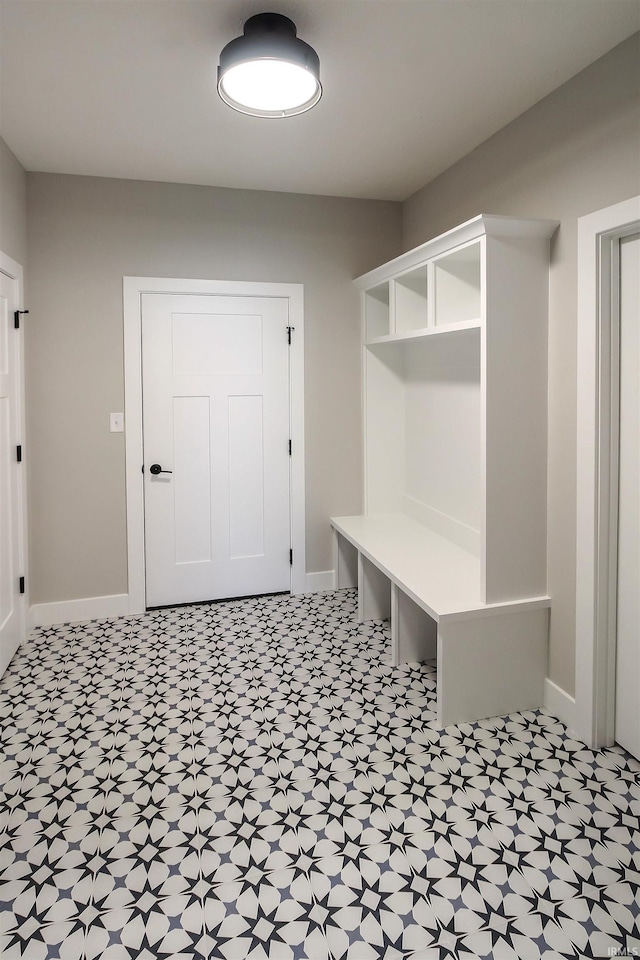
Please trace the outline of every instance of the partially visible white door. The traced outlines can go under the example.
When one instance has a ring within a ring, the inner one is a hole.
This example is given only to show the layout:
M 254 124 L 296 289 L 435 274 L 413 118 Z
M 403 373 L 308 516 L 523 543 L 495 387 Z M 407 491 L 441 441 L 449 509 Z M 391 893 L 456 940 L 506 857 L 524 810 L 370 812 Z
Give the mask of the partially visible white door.
M 160 294 L 142 295 L 142 350 L 146 591 L 147 607 L 286 591 L 290 589 L 290 509 L 288 300 L 283 298 Z
M 640 760 L 640 425 L 640 234 L 620 240 L 620 419 L 617 606 L 615 740 Z
M 0 271 L 0 675 L 4 672 L 24 636 L 25 630 L 25 605 L 19 586 L 23 571 L 23 488 L 21 472 L 22 468 L 18 461 L 17 450 L 21 420 L 21 365 L 20 332 L 14 325 L 14 312 L 18 307 L 16 282 Z

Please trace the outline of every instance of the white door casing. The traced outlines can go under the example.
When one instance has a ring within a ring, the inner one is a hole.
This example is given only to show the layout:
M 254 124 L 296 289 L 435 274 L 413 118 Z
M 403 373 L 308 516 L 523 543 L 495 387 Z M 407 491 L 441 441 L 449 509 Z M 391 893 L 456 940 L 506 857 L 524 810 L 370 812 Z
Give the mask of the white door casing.
M 289 302 L 287 298 L 146 293 L 142 297 L 142 339 L 146 586 L 147 607 L 286 591 L 290 590 L 289 365 Z
M 20 577 L 26 577 L 26 488 L 24 462 L 18 462 L 17 447 L 23 445 L 24 421 L 23 336 L 23 321 L 16 329 L 14 317 L 22 302 L 22 269 L 18 264 L 0 253 L 0 676 L 4 672 L 18 647 L 26 635 L 26 595 L 20 592 Z
M 619 359 L 619 440 L 617 558 L 616 656 L 614 737 L 616 742 L 640 760 L 640 473 L 640 233 L 619 241 L 620 304 Z
M 124 315 L 125 418 L 128 578 L 129 613 L 138 614 L 146 610 L 145 575 L 143 445 L 142 373 L 142 297 L 148 294 L 276 298 L 288 300 L 289 325 L 293 328 L 289 353 L 289 435 L 292 441 L 292 454 L 289 459 L 290 479 L 290 537 L 293 553 L 293 562 L 291 566 L 291 593 L 302 593 L 305 589 L 305 496 L 304 473 L 304 330 L 303 287 L 299 284 L 260 282 L 197 280 L 167 278 L 125 277 L 123 281 Z
M 580 218 L 578 222 L 577 454 L 576 675 L 574 728 L 579 738 L 592 747 L 611 745 L 615 740 L 616 613 L 617 579 L 619 350 L 619 258 L 620 240 L 640 230 L 640 200 L 639 196 Z

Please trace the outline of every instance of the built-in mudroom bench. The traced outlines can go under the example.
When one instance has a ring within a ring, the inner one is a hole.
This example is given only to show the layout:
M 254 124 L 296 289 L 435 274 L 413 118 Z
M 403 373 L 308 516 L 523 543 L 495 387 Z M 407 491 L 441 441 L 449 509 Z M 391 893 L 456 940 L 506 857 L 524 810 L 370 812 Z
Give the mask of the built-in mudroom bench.
M 547 345 L 549 242 L 557 222 L 482 215 L 357 279 L 362 295 L 363 361 L 364 515 L 330 519 L 334 534 L 334 565 L 337 587 L 358 586 L 358 620 L 391 619 L 392 663 L 437 658 L 438 723 L 444 726 L 541 706 L 546 674 L 550 599 L 547 593 L 546 557 L 547 405 Z

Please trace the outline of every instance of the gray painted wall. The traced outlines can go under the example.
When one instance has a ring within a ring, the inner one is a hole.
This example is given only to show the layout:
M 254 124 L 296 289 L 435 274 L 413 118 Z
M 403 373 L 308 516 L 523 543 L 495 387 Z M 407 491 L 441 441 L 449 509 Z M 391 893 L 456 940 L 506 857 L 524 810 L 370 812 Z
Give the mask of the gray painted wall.
M 576 403 L 577 296 L 577 218 L 640 193 L 640 34 L 637 34 L 550 95 L 405 202 L 403 248 L 408 249 L 478 214 L 483 213 L 530 216 L 561 220 L 561 226 L 553 244 L 550 282 L 548 520 L 549 590 L 552 597 L 551 637 L 549 677 L 563 689 L 573 694 L 575 665 Z
M 20 264 L 26 271 L 27 249 L 27 215 L 26 192 L 26 174 L 19 162 L 4 141 L 0 137 L 0 251 Z
M 307 571 L 328 570 L 332 565 L 327 517 L 361 510 L 359 309 L 352 278 L 399 253 L 401 237 L 401 204 L 46 174 L 28 174 L 28 200 L 30 279 L 27 290 L 30 321 L 26 336 L 29 473 L 31 603 L 39 603 L 127 592 L 124 449 L 123 434 L 109 434 L 109 413 L 123 410 L 123 344 L 122 275 L 293 282 L 305 285 Z

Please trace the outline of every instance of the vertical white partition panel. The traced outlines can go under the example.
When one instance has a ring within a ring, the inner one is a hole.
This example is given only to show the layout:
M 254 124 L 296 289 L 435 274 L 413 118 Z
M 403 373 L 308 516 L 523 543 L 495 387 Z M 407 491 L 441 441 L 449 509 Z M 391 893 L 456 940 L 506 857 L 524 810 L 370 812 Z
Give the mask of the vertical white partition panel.
M 470 722 L 483 717 L 496 716 L 538 707 L 543 703 L 547 656 L 549 611 L 545 609 L 509 612 L 508 608 L 477 618 L 447 620 L 439 623 L 437 652 L 438 674 L 438 720 L 441 727 L 454 723 Z
M 368 620 L 389 620 L 391 615 L 391 583 L 387 576 L 374 564 L 360 553 L 358 571 L 359 617 L 360 622 Z
M 546 594 L 547 452 L 547 325 L 549 259 L 548 238 L 499 236 L 486 239 L 486 271 L 490 300 L 483 342 L 483 375 L 485 450 L 484 531 L 485 599 L 489 603 Z
M 336 531 L 332 530 L 333 567 L 335 574 L 335 589 L 352 588 L 358 588 L 358 553 L 357 548 L 344 538 L 338 535 Z
M 391 622 L 392 632 L 392 661 L 394 665 L 435 659 L 437 655 L 437 622 L 427 614 L 398 587 L 394 583 L 392 590 Z

